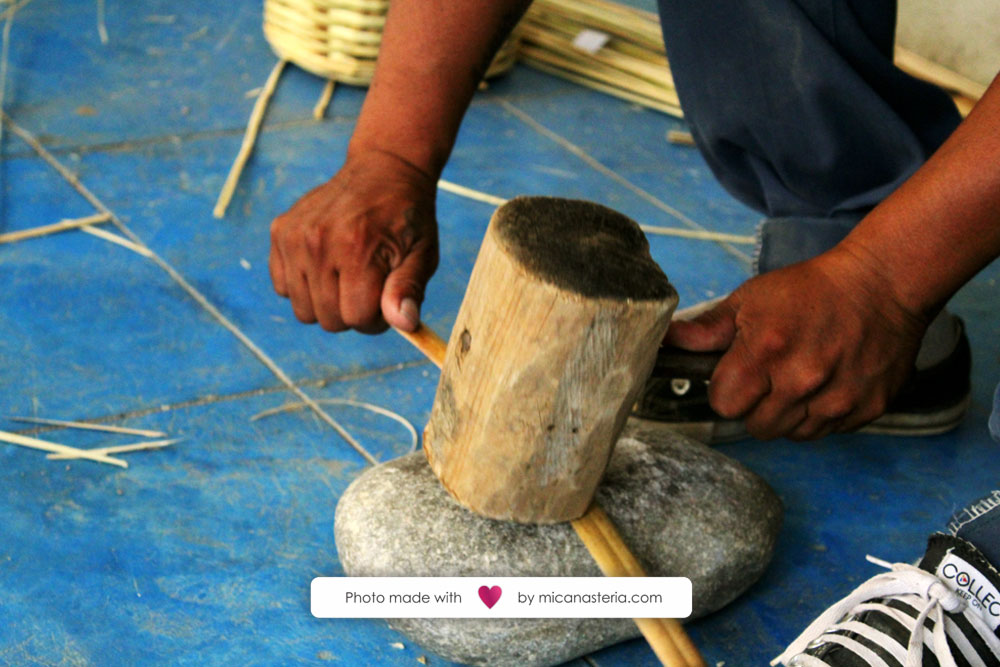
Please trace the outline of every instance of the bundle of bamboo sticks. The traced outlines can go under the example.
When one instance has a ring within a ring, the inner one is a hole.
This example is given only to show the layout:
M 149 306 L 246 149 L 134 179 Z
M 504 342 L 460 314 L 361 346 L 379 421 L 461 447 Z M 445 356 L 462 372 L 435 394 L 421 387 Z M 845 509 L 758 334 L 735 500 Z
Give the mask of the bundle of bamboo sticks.
M 658 18 L 656 14 L 606 0 L 535 0 L 517 28 L 521 41 L 521 60 L 531 66 L 594 89 L 679 117 L 682 113 L 667 60 Z M 585 33 L 596 39 L 588 44 L 579 38 Z

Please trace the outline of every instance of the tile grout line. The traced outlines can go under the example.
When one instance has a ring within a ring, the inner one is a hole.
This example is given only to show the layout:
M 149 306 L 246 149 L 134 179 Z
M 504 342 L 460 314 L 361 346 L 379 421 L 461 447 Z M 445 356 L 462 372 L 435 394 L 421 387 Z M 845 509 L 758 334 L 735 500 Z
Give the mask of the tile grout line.
M 295 384 L 287 374 L 256 344 L 212 304 L 171 265 L 150 249 L 151 254 L 149 258 L 171 277 L 183 290 L 256 356 L 278 379 L 322 420 L 330 426 L 354 449 L 374 466 L 379 461 L 369 452 L 318 404 Z M 89 202 L 99 211 L 108 215 L 112 223 L 126 236 L 139 245 L 148 249 L 147 245 L 129 228 L 71 172 L 39 143 L 32 134 L 17 124 L 4 112 L 0 109 L 0 121 L 9 125 L 11 130 L 28 144 Z
M 559 134 L 542 125 L 531 116 L 505 99 L 500 99 L 499 104 L 506 110 L 538 133 L 546 137 L 577 157 L 593 168 L 649 203 L 672 216 L 691 229 L 705 232 L 709 230 L 657 197 L 625 178 L 590 155 L 583 149 Z M 749 267 L 753 263 L 750 257 L 727 241 L 716 241 L 723 249 Z
M 102 423 L 142 417 L 157 414 L 231 401 L 235 401 L 287 391 L 287 387 L 283 384 L 263 387 L 226 394 L 208 394 L 190 399 L 151 407 L 146 407 L 89 418 L 80 418 L 76 420 L 88 423 Z M 418 367 L 431 365 L 425 358 L 413 361 L 403 362 L 375 369 L 324 378 L 301 380 L 295 384 L 300 387 L 309 387 L 322 388 L 332 383 L 350 382 Z M 11 432 L 21 435 L 31 435 L 63 429 L 57 426 L 35 426 Z

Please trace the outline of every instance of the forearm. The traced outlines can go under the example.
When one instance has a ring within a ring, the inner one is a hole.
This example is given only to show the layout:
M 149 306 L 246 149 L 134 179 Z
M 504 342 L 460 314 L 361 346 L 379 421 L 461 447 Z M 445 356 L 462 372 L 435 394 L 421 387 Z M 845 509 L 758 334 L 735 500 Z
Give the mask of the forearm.
M 528 5 L 531 0 L 394 0 L 389 10 L 376 72 L 350 144 L 349 153 L 370 150 L 390 151 L 436 180 L 448 158 L 463 115 L 494 53 Z
M 837 249 L 859 255 L 877 274 L 881 284 L 892 290 L 902 306 L 921 318 L 929 318 L 969 279 L 1000 254 L 1000 79 L 999 75 L 967 119 L 920 170 L 865 218 Z

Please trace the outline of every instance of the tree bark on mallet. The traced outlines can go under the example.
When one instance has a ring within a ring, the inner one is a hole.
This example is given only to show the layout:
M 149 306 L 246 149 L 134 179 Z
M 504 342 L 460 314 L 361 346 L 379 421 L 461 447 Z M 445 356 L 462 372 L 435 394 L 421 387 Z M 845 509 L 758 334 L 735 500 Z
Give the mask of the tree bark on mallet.
M 424 434 L 424 448 L 431 466 L 447 490 L 462 504 L 487 517 L 531 523 L 551 523 L 576 519 L 585 513 L 630 409 L 650 371 L 677 300 L 676 293 L 649 254 L 648 244 L 637 224 L 621 214 L 592 203 L 551 198 L 517 198 L 498 209 L 489 225 L 449 342 L 431 417 Z

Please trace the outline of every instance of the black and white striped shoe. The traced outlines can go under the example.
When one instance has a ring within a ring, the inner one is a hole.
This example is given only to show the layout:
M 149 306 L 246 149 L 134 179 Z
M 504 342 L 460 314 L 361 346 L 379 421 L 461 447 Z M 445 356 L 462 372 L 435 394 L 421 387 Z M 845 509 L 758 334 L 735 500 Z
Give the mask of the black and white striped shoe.
M 891 570 L 870 579 L 818 617 L 772 664 L 792 667 L 1000 667 L 1000 572 L 969 542 L 949 535 L 936 534 L 930 538 L 927 551 L 918 567 L 901 563 L 891 564 L 868 556 L 869 560 Z

